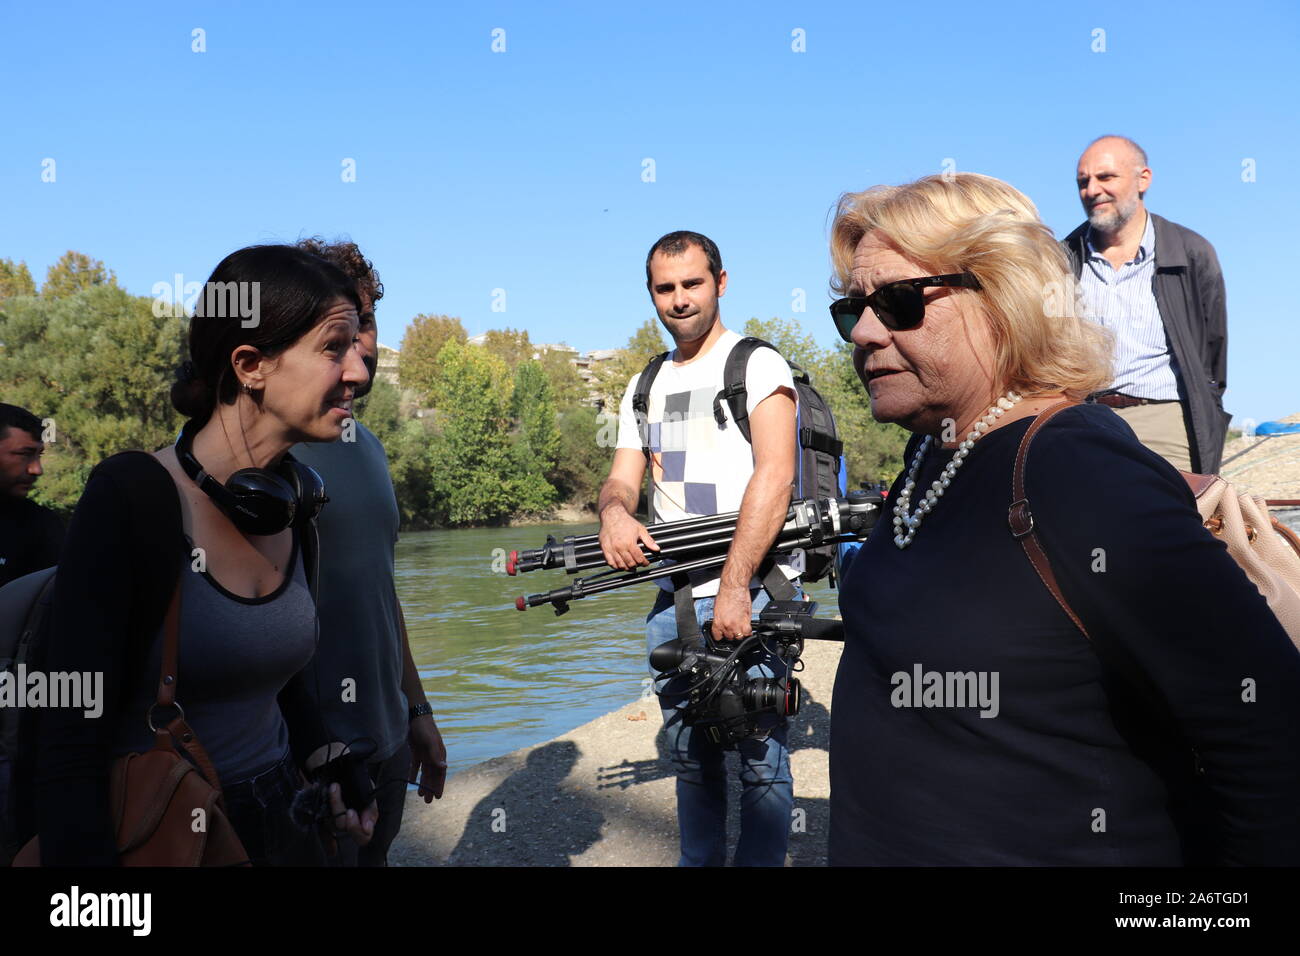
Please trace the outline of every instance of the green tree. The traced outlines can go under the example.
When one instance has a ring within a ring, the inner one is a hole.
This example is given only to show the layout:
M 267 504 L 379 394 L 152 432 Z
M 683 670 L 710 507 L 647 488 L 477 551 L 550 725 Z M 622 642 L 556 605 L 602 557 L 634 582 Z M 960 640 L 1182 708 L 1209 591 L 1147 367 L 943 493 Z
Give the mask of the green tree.
M 503 361 L 507 370 L 512 374 L 524 362 L 532 360 L 535 349 L 526 330 L 520 331 L 509 328 L 502 330 L 489 330 L 484 337 L 483 348 Z
M 421 314 L 413 318 L 405 331 L 400 349 L 398 377 L 403 388 L 415 392 L 421 405 L 427 406 L 431 403 L 438 375 L 437 359 L 443 347 L 450 341 L 464 343 L 468 337 L 460 319 L 442 315 L 431 315 Z
M 116 276 L 110 271 L 106 270 L 103 262 L 75 251 L 69 250 L 54 264 L 49 267 L 41 294 L 48 298 L 62 298 L 73 295 L 82 290 L 98 286 L 116 286 Z
M 877 423 L 871 414 L 868 397 L 852 366 L 852 346 L 841 342 L 832 350 L 821 349 L 810 334 L 805 334 L 800 324 L 789 319 L 773 318 L 765 321 L 752 319 L 746 323 L 745 334 L 757 336 L 776 346 L 786 358 L 804 369 L 831 409 L 842 441 L 850 489 L 857 487 L 861 481 L 892 480 L 902 467 L 902 455 L 908 436 L 906 431 L 896 425 Z
M 605 423 L 596 408 L 585 406 L 576 406 L 561 412 L 558 421 L 559 443 L 558 464 L 549 476 L 561 498 L 575 505 L 595 509 L 600 487 L 610 471 L 614 450 L 607 441 L 604 445 L 596 439 Z
M 402 424 L 400 413 L 400 391 L 390 383 L 382 379 L 377 379 L 369 393 L 354 402 L 355 417 L 362 422 L 386 445 L 390 439 L 395 438 Z
M 844 454 L 848 472 L 849 488 L 855 488 L 863 481 L 885 480 L 892 481 L 903 467 L 902 454 L 909 436 L 905 430 L 896 425 L 877 422 L 871 414 L 868 396 L 852 365 L 853 346 L 840 342 L 830 355 L 813 380 L 835 416 L 839 434 L 844 443 Z
M 452 525 L 500 523 L 516 513 L 543 511 L 554 501 L 554 490 L 539 474 L 521 473 L 511 452 L 509 375 L 503 360 L 490 352 L 452 341 L 437 355 L 439 373 L 432 398 L 438 410 L 437 431 L 432 454 L 434 509 Z
M 623 395 L 629 381 L 643 370 L 650 358 L 667 350 L 657 318 L 647 320 L 637 328 L 617 357 L 602 364 L 597 373 L 597 386 L 606 409 L 617 413 Z
M 8 402 L 26 407 L 39 417 L 50 420 L 51 436 L 43 462 L 47 472 L 33 493 L 43 503 L 67 513 L 76 504 L 91 469 L 102 459 L 126 449 L 156 450 L 174 436 L 181 420 L 169 401 L 170 386 L 182 353 L 185 322 L 178 318 L 153 316 L 151 298 L 132 296 L 117 286 L 100 284 L 60 298 L 23 297 L 7 300 L 0 312 L 0 391 Z
M 435 449 L 437 438 L 430 418 L 401 420 L 396 430 L 384 441 L 392 479 L 401 517 L 401 528 L 408 530 L 423 530 L 446 523 L 447 518 L 444 503 L 435 485 Z
M 552 508 L 557 498 L 557 493 L 547 476 L 554 470 L 560 443 L 556 420 L 556 412 L 549 381 L 540 363 L 531 359 L 521 363 L 515 371 L 511 410 L 517 429 L 512 447 L 512 459 L 515 463 L 514 476 L 519 484 L 516 493 L 521 497 L 515 509 L 517 514 L 537 514 Z
M 0 259 L 0 301 L 17 296 L 34 296 L 37 292 L 33 278 L 25 262 L 14 263 L 11 259 Z
M 528 470 L 544 475 L 554 467 L 559 448 L 559 436 L 556 424 L 556 412 L 549 381 L 539 361 L 531 360 L 521 363 L 515 371 L 510 413 L 518 425 L 518 434 L 515 446 L 521 464 Z
M 812 335 L 805 333 L 799 323 L 786 319 L 775 317 L 767 320 L 749 319 L 744 326 L 744 335 L 757 337 L 775 346 L 787 360 L 800 366 L 812 376 L 818 374 L 825 362 L 828 355 L 817 344 Z
M 581 404 L 587 397 L 587 387 L 571 359 L 573 354 L 562 350 L 545 350 L 539 360 L 550 384 L 556 407 L 562 409 Z

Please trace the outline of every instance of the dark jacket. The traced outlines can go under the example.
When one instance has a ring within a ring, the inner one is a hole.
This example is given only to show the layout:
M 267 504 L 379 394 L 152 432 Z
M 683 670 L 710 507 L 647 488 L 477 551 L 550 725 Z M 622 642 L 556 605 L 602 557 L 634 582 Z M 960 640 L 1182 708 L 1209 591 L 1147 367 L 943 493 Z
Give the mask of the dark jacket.
M 180 498 L 169 472 L 149 454 L 128 451 L 108 458 L 92 471 L 73 516 L 57 574 L 50 636 L 33 669 L 48 671 L 87 671 L 103 673 L 103 714 L 95 720 L 84 719 L 80 710 L 65 708 L 28 712 L 39 718 L 23 732 L 36 752 L 21 754 L 23 766 L 34 766 L 35 791 L 17 807 L 21 832 L 33 827 L 40 832 L 42 865 L 112 865 L 118 862 L 109 809 L 109 768 L 116 728 L 127 702 L 131 675 L 143 667 L 178 579 L 178 556 L 183 537 Z M 320 718 L 320 709 L 302 670 L 278 696 L 298 763 L 328 739 Z M 181 638 L 181 697 L 184 693 L 184 642 Z M 315 559 L 303 554 L 308 569 Z
M 57 564 L 65 533 L 63 524 L 55 512 L 29 499 L 4 496 L 0 501 L 0 587 L 15 579 Z
M 880 520 L 838 590 L 845 640 L 834 689 L 830 742 L 829 860 L 833 865 L 1172 866 L 1187 863 L 1264 866 L 1300 866 L 1300 657 L 1265 600 L 1218 540 L 1203 527 L 1187 484 L 1107 407 L 1083 404 L 1059 414 L 1033 441 L 1024 484 L 1037 529 L 1064 596 L 1088 628 L 1087 640 L 1058 606 L 1007 526 L 1013 464 L 1031 419 L 1016 421 L 981 438 L 907 550 L 896 548 L 888 517 Z M 931 448 L 915 475 L 915 488 L 929 488 L 955 452 Z M 997 719 L 955 689 L 987 676 Z M 925 699 L 916 671 L 942 675 L 947 692 Z M 1246 677 L 1257 687 L 1254 702 L 1243 703 Z M 921 436 L 915 436 L 903 456 L 910 464 Z M 888 497 L 892 502 L 909 475 L 903 472 Z M 1098 496 L 1098 487 L 1123 488 L 1124 494 Z
M 1221 270 L 1213 246 L 1197 233 L 1150 213 L 1154 224 L 1156 259 L 1153 289 L 1177 366 L 1179 392 L 1188 426 L 1193 471 L 1210 474 L 1219 472 L 1227 426 L 1231 416 L 1222 409 L 1222 395 L 1226 387 L 1227 345 L 1226 295 Z M 1077 279 L 1086 257 L 1085 247 L 1087 227 L 1086 221 L 1062 241 Z

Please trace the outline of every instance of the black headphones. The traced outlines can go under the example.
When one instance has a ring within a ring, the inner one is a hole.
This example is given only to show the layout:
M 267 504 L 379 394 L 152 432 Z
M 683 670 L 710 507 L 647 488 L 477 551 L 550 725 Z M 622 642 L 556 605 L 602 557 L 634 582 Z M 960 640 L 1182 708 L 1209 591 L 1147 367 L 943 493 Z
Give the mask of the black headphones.
M 207 473 L 191 452 L 193 437 L 198 427 L 192 418 L 182 428 L 175 446 L 177 458 L 186 474 L 197 484 L 243 533 L 262 536 L 275 534 L 295 524 L 304 524 L 315 518 L 328 500 L 323 480 L 313 468 L 297 461 L 286 452 L 276 472 L 251 467 L 238 470 L 228 478 L 224 485 Z

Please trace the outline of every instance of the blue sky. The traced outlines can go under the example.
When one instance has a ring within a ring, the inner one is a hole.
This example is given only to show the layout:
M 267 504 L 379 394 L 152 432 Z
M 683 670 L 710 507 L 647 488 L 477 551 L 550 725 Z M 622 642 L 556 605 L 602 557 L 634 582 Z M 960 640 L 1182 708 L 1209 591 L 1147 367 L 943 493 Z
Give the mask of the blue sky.
M 396 346 L 409 319 L 419 312 L 459 315 L 471 334 L 506 325 L 583 349 L 619 346 L 652 311 L 643 286 L 644 252 L 657 236 L 675 228 L 696 228 L 718 241 L 731 280 L 722 315 L 735 328 L 750 316 L 795 318 L 827 345 L 836 340 L 827 315 L 827 215 L 839 193 L 955 168 L 1000 176 L 1027 193 L 1060 236 L 1083 220 L 1072 175 L 1080 148 L 1100 132 L 1125 132 L 1146 147 L 1155 173 L 1149 208 L 1205 235 L 1217 248 L 1227 280 L 1230 336 L 1228 410 L 1261 421 L 1300 411 L 1293 221 L 1300 212 L 1300 182 L 1290 168 L 1300 154 L 1300 15 L 1295 4 L 781 3 L 495 4 L 264 2 L 5 5 L 0 64 L 9 105 L 0 135 L 0 256 L 26 260 L 37 278 L 68 247 L 99 257 L 138 295 L 176 275 L 201 282 L 225 253 L 247 243 L 348 234 L 375 260 L 388 290 L 379 312 L 381 340 Z M 45 159 L 55 160 L 55 182 L 41 182 Z M 203 29 L 206 52 L 192 52 L 194 29 Z M 345 160 L 355 161 L 355 182 L 342 181 Z M 1243 182 L 1244 160 L 1254 160 L 1255 182 Z M 806 290 L 806 311 L 796 312 L 795 289 Z M 504 52 L 492 52 L 496 29 L 504 30 Z M 643 181 L 644 160 L 654 160 L 654 182 Z

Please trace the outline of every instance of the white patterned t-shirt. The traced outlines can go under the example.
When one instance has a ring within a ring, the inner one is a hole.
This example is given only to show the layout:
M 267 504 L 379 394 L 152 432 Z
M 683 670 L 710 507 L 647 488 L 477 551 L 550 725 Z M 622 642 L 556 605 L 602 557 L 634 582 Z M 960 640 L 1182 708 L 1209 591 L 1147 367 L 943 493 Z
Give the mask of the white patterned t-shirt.
M 675 365 L 676 350 L 662 365 L 651 388 L 647 410 L 652 488 L 650 525 L 699 516 L 738 511 L 754 467 L 752 447 L 732 420 L 729 406 L 723 401 L 726 424 L 720 427 L 714 417 L 714 399 L 723 387 L 726 359 L 741 336 L 728 329 L 706 353 L 687 364 Z M 782 386 L 793 391 L 792 375 L 786 361 L 773 349 L 759 348 L 750 353 L 745 374 L 748 413 Z M 638 375 L 629 382 L 621 403 L 618 448 L 643 449 L 631 404 Z M 694 575 L 692 585 L 695 598 L 715 596 L 721 568 Z M 786 557 L 778 562 L 789 579 L 799 574 Z M 669 578 L 658 581 L 663 590 L 673 590 Z

